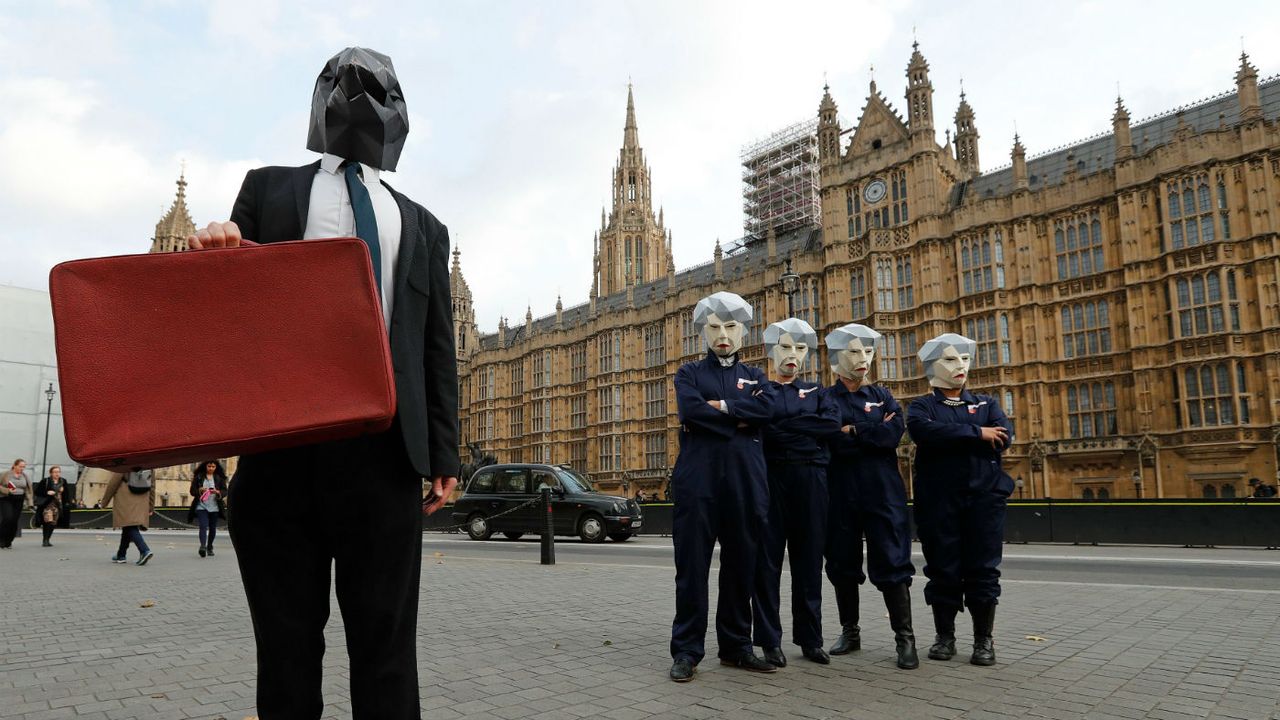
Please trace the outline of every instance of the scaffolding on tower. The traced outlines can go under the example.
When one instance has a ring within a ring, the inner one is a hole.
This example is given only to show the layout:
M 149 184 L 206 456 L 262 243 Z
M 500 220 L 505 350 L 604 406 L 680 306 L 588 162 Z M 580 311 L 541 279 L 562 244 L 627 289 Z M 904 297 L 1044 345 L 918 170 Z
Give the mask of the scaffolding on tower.
M 804 227 L 819 227 L 821 215 L 817 118 L 813 118 L 784 128 L 756 142 L 743 147 L 741 157 L 743 169 L 744 231 L 746 241 L 764 238 L 771 225 L 777 235 Z

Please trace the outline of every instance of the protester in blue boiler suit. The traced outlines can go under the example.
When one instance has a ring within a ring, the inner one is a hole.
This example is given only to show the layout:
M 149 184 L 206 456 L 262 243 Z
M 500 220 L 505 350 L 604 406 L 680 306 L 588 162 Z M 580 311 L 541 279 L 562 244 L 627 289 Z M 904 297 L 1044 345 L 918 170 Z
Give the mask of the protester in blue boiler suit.
M 784 550 L 789 557 L 791 573 L 793 641 L 802 648 L 803 657 L 823 665 L 831 662 L 822 645 L 821 619 L 822 567 L 828 501 L 826 467 L 829 457 L 825 439 L 839 432 L 838 412 L 825 400 L 821 385 L 797 379 L 809 353 L 817 344 L 817 335 L 809 324 L 794 317 L 768 326 L 762 335 L 775 371 L 770 385 L 775 395 L 772 418 L 763 435 L 770 500 L 767 523 L 762 539 L 752 600 L 755 644 L 763 648 L 765 661 L 782 668 L 788 662 L 781 648 L 780 584 Z
M 906 428 L 900 406 L 888 389 L 870 383 L 868 375 L 873 364 L 879 332 L 861 324 L 849 324 L 835 330 L 825 338 L 837 382 L 825 391 L 840 414 L 841 434 L 831 441 L 832 460 L 828 470 L 831 504 L 827 553 L 827 574 L 835 588 L 842 632 L 830 653 L 841 655 L 861 648 L 859 617 L 859 586 L 868 578 L 882 594 L 895 637 L 896 665 L 904 670 L 919 667 L 912 622 L 910 586 L 915 571 L 911 561 L 911 541 L 905 484 L 898 469 L 897 448 Z M 863 537 L 867 548 L 867 573 L 863 572 Z
M 928 653 L 931 659 L 948 660 L 955 655 L 955 617 L 966 606 L 972 618 L 974 643 L 970 663 L 987 666 L 996 663 L 992 638 L 995 608 L 1000 594 L 999 577 L 1007 499 L 1015 484 L 1002 468 L 1001 456 L 1013 440 L 1013 427 L 992 396 L 973 393 L 965 389 L 975 342 L 955 333 L 945 333 L 924 344 L 918 354 L 933 392 L 910 403 L 907 427 L 917 447 L 914 478 L 915 518 L 925 558 L 925 599 L 933 611 L 937 639 Z
M 737 294 L 718 292 L 698 302 L 693 313 L 694 326 L 710 346 L 706 358 L 681 366 L 674 381 L 681 429 L 680 452 L 672 475 L 674 556 L 676 568 L 676 609 L 670 646 L 672 658 L 671 679 L 681 683 L 690 680 L 704 653 L 708 606 L 708 579 L 715 542 L 720 540 L 720 572 L 716 627 L 721 663 L 757 672 L 776 672 L 776 667 L 757 657 L 752 649 L 750 600 L 755 570 L 758 537 L 762 534 L 769 499 L 760 429 L 770 420 L 775 396 L 763 372 L 739 362 L 738 354 L 746 327 L 753 315 L 751 307 Z

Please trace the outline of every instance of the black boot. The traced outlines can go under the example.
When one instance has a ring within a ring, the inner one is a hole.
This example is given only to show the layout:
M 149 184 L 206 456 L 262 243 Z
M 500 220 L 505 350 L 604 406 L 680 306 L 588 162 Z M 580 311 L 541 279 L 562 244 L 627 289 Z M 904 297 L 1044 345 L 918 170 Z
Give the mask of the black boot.
M 782 647 L 768 647 L 763 649 L 764 659 L 767 662 L 779 668 L 787 666 L 787 660 L 781 648 Z
M 955 619 L 959 609 L 957 607 L 938 604 L 931 605 L 933 615 L 936 635 L 934 644 L 930 648 L 928 654 L 929 659 L 944 661 L 950 660 L 956 654 L 955 643 Z
M 996 661 L 993 642 L 993 632 L 995 609 L 995 604 L 974 605 L 969 605 L 969 611 L 972 617 L 974 636 L 973 652 L 970 659 L 971 664 L 983 666 L 989 666 L 994 665 Z
M 830 655 L 841 655 L 860 650 L 859 605 L 858 585 L 850 581 L 835 586 L 838 612 L 842 630 L 841 635 L 830 649 Z
M 910 590 L 907 584 L 898 584 L 890 587 L 883 592 L 886 607 L 889 613 L 891 627 L 894 631 L 897 657 L 897 666 L 902 669 L 916 669 L 919 665 L 912 624 Z

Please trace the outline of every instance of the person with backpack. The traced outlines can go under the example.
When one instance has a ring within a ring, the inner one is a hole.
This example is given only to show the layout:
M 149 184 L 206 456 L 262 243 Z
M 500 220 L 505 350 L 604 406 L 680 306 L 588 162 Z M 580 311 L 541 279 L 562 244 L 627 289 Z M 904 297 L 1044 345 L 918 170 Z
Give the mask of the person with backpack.
M 198 519 L 200 546 L 198 552 L 200 557 L 214 557 L 213 545 L 219 518 L 224 515 L 224 498 L 227 491 L 227 478 L 224 470 L 217 460 L 210 460 L 198 466 L 194 472 L 189 492 L 192 498 L 187 520 L 188 524 Z
M 140 554 L 137 565 L 145 565 L 154 555 L 143 538 L 142 532 L 148 529 L 150 516 L 154 511 L 156 495 L 152 470 L 141 470 L 114 477 L 108 484 L 101 503 L 103 507 L 113 505 L 113 528 L 121 529 L 121 539 L 118 551 L 111 559 L 113 563 L 122 564 L 126 562 L 126 555 L 130 542 L 136 546 Z

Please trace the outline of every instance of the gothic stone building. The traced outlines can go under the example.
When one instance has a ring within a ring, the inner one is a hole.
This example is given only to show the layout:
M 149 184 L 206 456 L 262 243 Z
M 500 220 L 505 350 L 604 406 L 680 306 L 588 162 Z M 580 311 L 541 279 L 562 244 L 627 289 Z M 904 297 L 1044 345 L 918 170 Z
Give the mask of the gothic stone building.
M 928 391 L 914 353 L 922 342 L 944 331 L 959 331 L 979 343 L 970 386 L 996 396 L 1015 423 L 1016 441 L 1006 458 L 1022 497 L 1090 498 L 1240 496 L 1252 477 L 1274 482 L 1280 418 L 1280 208 L 1280 80 L 1264 81 L 1242 54 L 1234 91 L 1134 124 L 1118 98 L 1110 133 L 1030 158 L 1015 136 L 1009 166 L 984 173 L 979 162 L 975 113 L 963 96 L 944 144 L 938 142 L 928 64 L 916 46 L 907 67 L 906 115 L 899 115 L 873 82 L 855 127 L 842 128 L 833 96 L 825 92 L 818 109 L 822 226 L 751 239 L 728 253 L 716 245 L 713 262 L 673 273 L 669 233 L 649 205 L 651 174 L 643 163 L 630 96 L 623 146 L 614 177 L 613 206 L 599 233 L 590 301 L 517 326 L 501 320 L 496 334 L 479 336 L 456 254 L 453 274 L 459 336 L 462 438 L 496 452 L 500 460 L 570 463 L 610 491 L 662 491 L 678 450 L 678 424 L 671 380 L 678 365 L 703 355 L 703 343 L 693 330 L 690 310 L 698 299 L 719 289 L 737 292 L 753 303 L 757 318 L 743 351 L 744 360 L 764 367 L 761 328 L 787 315 L 788 299 L 778 283 L 787 261 L 801 278 L 793 309 L 823 334 L 846 322 L 864 322 L 885 334 L 874 377 L 904 401 Z M 831 382 L 824 356 L 815 360 L 810 375 Z M 905 478 L 914 448 L 908 441 L 900 450 Z

